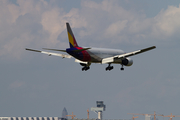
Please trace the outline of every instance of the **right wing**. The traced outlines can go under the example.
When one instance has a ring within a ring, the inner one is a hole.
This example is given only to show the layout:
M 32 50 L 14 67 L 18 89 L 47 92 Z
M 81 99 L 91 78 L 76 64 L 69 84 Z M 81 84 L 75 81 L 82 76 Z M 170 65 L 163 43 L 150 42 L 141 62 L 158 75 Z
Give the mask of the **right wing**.
M 114 59 L 124 59 L 124 58 L 132 56 L 145 52 L 156 48 L 156 46 L 151 46 L 153 47 L 150 47 L 143 49 L 131 52 L 119 55 L 117 55 L 115 56 L 102 59 L 102 64 L 110 63 L 114 62 Z
M 31 49 L 26 48 L 26 50 L 32 51 L 35 52 L 39 52 L 44 54 L 48 54 L 49 56 L 54 55 L 55 56 L 59 56 L 63 58 L 72 58 L 72 56 L 63 54 L 54 53 L 50 52 L 42 51 Z
M 127 53 L 120 55 L 115 56 L 115 57 L 120 58 L 128 57 L 142 53 L 156 48 L 156 46 L 151 46 L 153 47 L 150 47 L 143 49 L 132 52 Z

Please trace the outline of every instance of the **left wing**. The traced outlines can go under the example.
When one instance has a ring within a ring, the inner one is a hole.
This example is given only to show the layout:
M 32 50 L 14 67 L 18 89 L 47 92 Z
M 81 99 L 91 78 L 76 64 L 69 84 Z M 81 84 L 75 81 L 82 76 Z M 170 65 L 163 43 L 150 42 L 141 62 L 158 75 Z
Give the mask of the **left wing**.
M 63 58 L 72 58 L 72 56 L 68 55 L 55 53 L 42 51 L 31 49 L 26 48 L 26 50 L 32 51 L 35 52 L 39 52 L 44 54 L 48 54 L 49 56 L 54 55 L 55 56 L 59 56 Z
M 156 48 L 156 46 L 151 46 L 153 47 L 150 47 L 143 49 L 132 52 L 126 53 L 121 55 L 117 55 L 115 56 L 102 59 L 102 64 L 109 63 L 113 62 L 114 60 L 114 58 L 124 59 L 123 58 L 135 55 L 148 51 Z

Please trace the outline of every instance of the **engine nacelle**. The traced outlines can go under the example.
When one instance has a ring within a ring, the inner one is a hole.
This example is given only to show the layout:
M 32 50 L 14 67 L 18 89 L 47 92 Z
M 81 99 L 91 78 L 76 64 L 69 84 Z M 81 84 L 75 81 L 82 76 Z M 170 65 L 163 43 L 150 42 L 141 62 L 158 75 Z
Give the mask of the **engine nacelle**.
M 126 66 L 131 66 L 133 64 L 133 60 L 130 58 L 126 58 L 122 60 L 122 64 Z

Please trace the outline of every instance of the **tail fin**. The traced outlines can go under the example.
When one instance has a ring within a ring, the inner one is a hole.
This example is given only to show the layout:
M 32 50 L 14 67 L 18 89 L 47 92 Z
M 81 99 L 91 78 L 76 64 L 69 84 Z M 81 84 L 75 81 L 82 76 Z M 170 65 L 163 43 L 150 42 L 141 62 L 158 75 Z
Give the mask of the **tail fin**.
M 78 45 L 72 31 L 70 26 L 69 23 L 66 23 L 68 36 L 69 40 L 69 42 L 70 48 L 74 47 L 78 47 Z

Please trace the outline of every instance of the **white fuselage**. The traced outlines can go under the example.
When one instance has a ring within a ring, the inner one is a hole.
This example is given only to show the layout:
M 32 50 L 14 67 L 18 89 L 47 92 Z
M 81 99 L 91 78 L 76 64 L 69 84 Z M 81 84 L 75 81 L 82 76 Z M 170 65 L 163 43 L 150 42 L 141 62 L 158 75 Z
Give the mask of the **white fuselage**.
M 92 48 L 88 50 L 87 51 L 91 57 L 91 62 L 93 62 L 98 63 L 102 61 L 102 59 L 115 56 L 118 55 L 124 54 L 124 51 L 118 49 L 114 49 L 100 48 Z M 121 61 L 122 60 L 118 60 L 114 61 L 114 63 L 120 63 Z

